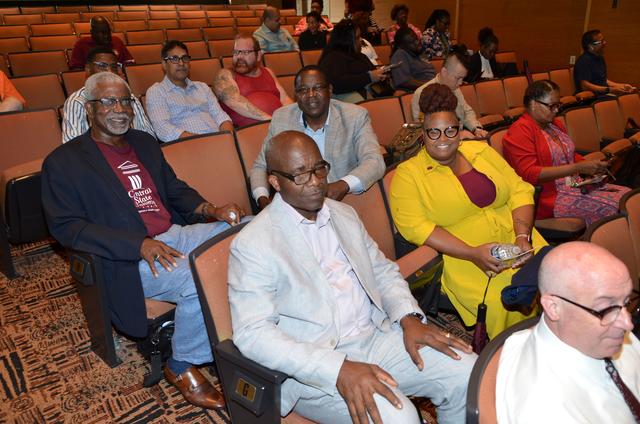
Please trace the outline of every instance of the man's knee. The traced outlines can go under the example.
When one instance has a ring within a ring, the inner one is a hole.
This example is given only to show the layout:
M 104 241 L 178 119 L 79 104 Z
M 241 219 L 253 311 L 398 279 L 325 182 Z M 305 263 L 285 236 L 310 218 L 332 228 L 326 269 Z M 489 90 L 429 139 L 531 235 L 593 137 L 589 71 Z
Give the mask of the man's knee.
M 402 394 L 396 389 L 392 389 L 396 395 L 400 400 L 402 404 L 402 408 L 398 409 L 385 398 L 377 394 L 374 394 L 374 399 L 383 422 L 384 423 L 415 424 L 419 424 L 421 421 L 418 412 L 413 404 L 406 396 Z

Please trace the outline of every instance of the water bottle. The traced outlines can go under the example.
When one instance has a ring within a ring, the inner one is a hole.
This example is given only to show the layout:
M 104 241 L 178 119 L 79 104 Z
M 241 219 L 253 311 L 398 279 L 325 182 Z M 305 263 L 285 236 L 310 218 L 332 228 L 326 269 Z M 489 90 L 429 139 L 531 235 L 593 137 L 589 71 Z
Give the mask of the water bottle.
M 521 253 L 521 249 L 517 245 L 511 244 L 499 244 L 491 248 L 491 253 L 493 257 L 502 262 L 506 264 L 508 262 L 513 260 Z

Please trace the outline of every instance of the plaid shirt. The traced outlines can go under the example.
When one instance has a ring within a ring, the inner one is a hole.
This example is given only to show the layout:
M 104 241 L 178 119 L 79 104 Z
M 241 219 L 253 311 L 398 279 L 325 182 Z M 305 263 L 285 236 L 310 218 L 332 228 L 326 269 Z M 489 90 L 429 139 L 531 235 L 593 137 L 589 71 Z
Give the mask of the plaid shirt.
M 205 134 L 219 131 L 220 125 L 226 121 L 231 121 L 230 117 L 224 112 L 210 88 L 203 82 L 187 80 L 187 88 L 182 88 L 175 85 L 165 76 L 162 82 L 156 83 L 148 89 L 146 99 L 147 110 L 154 129 L 159 139 L 164 142 L 176 140 L 184 131 L 196 134 Z

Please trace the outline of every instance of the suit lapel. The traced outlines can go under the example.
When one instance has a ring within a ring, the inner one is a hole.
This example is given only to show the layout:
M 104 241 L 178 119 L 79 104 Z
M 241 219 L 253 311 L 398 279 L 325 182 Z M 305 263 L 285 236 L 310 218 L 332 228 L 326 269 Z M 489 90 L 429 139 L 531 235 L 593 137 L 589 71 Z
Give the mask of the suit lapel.
M 81 141 L 83 154 L 88 163 L 100 176 L 105 185 L 111 188 L 116 198 L 122 202 L 124 208 L 132 214 L 139 223 L 144 224 L 139 214 L 135 208 L 132 201 L 128 196 L 122 184 L 115 174 L 89 134 L 88 132 Z

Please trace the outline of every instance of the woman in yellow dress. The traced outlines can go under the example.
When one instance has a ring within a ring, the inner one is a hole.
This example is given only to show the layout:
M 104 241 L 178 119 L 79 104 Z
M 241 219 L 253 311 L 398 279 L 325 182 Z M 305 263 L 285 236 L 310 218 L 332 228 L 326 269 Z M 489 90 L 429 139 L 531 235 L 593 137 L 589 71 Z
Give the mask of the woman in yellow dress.
M 416 156 L 399 165 L 390 188 L 391 211 L 397 228 L 406 239 L 417 245 L 425 244 L 441 252 L 444 257 L 442 288 L 468 327 L 475 324 L 478 304 L 482 301 L 489 275 L 492 277 L 486 294 L 487 314 L 486 321 L 489 337 L 493 338 L 506 328 L 528 317 L 520 312 L 505 310 L 500 295 L 503 288 L 509 285 L 516 269 L 502 266 L 491 254 L 491 248 L 497 244 L 516 244 L 523 252 L 547 244 L 533 227 L 534 217 L 533 187 L 522 180 L 499 154 L 485 142 L 475 141 L 459 142 L 460 123 L 455 114 L 457 99 L 447 86 L 433 83 L 422 92 L 419 105 L 425 116 L 423 127 L 425 146 Z M 516 267 L 531 256 L 527 255 L 519 260 Z

